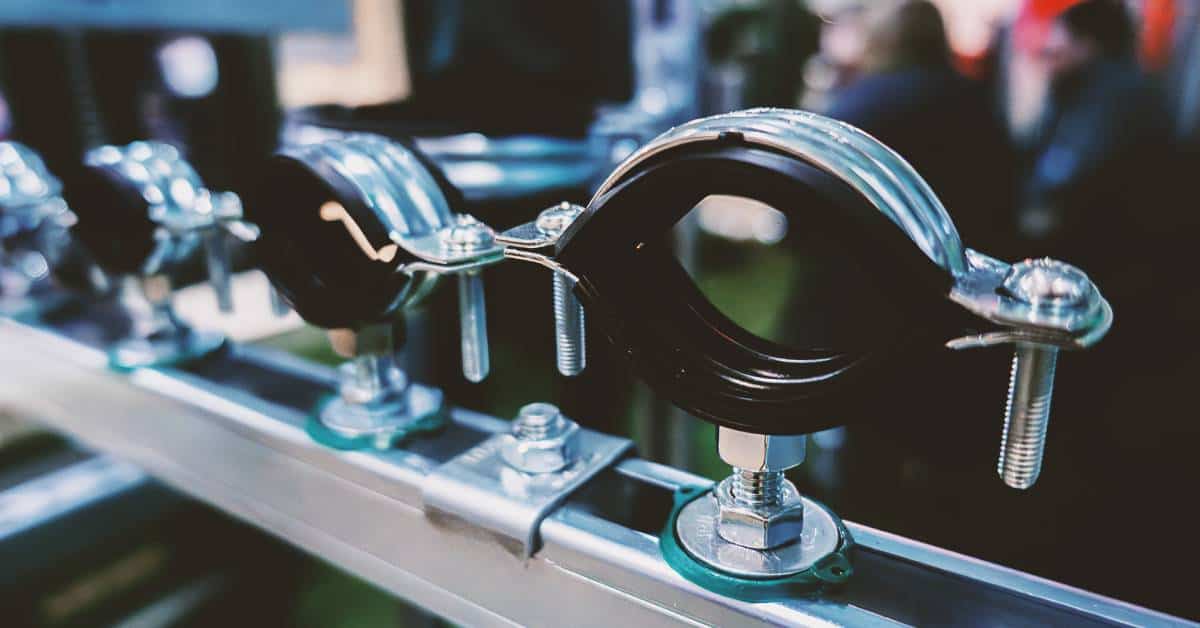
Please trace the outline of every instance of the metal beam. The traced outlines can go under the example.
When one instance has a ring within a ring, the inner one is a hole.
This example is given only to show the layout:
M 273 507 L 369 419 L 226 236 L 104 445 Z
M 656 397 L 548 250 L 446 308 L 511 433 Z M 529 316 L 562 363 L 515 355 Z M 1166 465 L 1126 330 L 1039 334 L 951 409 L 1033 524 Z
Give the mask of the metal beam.
M 424 505 L 425 478 L 447 462 L 508 427 L 505 421 L 461 410 L 451 412 L 451 425 L 439 435 L 390 452 L 336 451 L 313 441 L 305 431 L 305 407 L 333 381 L 328 371 L 288 357 L 247 350 L 184 370 L 143 370 L 125 376 L 107 370 L 105 353 L 55 332 L 0 321 L 0 407 L 38 419 L 102 451 L 130 460 L 165 482 L 452 621 L 473 625 L 847 625 L 970 624 L 1179 625 L 1181 620 L 860 526 L 850 524 L 858 544 L 855 579 L 844 590 L 818 598 L 751 604 L 703 590 L 677 575 L 662 559 L 655 535 L 675 486 L 706 482 L 687 473 L 628 457 L 581 488 L 539 524 L 537 550 L 526 560 L 520 546 L 469 520 L 429 516 Z

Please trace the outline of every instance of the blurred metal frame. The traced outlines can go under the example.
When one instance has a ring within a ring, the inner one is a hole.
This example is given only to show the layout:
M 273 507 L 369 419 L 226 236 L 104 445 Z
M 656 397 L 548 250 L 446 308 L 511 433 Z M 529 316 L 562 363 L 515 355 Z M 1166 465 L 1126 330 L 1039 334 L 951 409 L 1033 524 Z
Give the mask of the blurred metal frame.
M 0 4 L 0 25 L 31 27 L 86 27 L 112 29 L 191 30 L 247 32 L 269 32 L 283 30 L 302 30 L 336 32 L 347 32 L 350 24 L 350 0 L 289 0 L 286 10 L 281 10 L 279 3 L 269 0 L 207 0 L 200 2 L 181 0 L 6 0 Z

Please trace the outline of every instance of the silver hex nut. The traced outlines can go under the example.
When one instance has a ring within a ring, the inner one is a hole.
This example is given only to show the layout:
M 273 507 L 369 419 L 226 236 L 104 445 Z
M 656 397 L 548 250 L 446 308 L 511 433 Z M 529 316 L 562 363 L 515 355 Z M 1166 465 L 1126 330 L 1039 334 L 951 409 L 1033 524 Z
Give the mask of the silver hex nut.
M 799 465 L 804 461 L 807 437 L 803 435 L 767 435 L 744 432 L 725 427 L 719 427 L 717 433 L 717 444 L 719 457 L 727 464 L 738 469 L 763 472 L 784 471 Z
M 804 528 L 804 509 L 802 500 L 796 488 L 791 482 L 784 480 L 780 489 L 781 493 L 779 503 L 767 506 L 758 506 L 746 504 L 735 499 L 732 490 L 732 483 L 736 480 L 731 477 L 718 484 L 713 495 L 718 507 L 716 531 L 725 540 L 740 546 L 762 550 L 774 548 L 801 540 Z
M 512 432 L 501 437 L 500 456 L 509 466 L 526 473 L 535 474 L 554 473 L 567 467 L 576 459 L 580 432 L 578 424 L 561 415 L 555 407 L 549 404 L 528 404 L 514 423 Z

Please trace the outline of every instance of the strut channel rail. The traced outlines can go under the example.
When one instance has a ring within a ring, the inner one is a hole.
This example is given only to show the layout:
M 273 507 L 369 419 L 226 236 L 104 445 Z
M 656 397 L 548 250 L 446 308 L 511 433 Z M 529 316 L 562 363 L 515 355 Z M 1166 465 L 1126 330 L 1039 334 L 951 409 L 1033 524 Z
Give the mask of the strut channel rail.
M 429 516 L 423 506 L 423 481 L 434 469 L 508 426 L 503 420 L 455 409 L 450 427 L 440 435 L 388 452 L 340 452 L 314 442 L 304 430 L 305 409 L 333 383 L 332 372 L 285 355 L 241 347 L 225 357 L 183 370 L 142 370 L 126 376 L 109 372 L 103 351 L 55 331 L 1 321 L 0 336 L 0 408 L 37 418 L 97 449 L 130 460 L 165 482 L 452 621 L 473 625 L 965 625 L 1181 625 L 1182 620 L 854 524 L 848 524 L 858 544 L 855 577 L 843 591 L 827 597 L 755 604 L 742 602 L 706 591 L 681 578 L 661 559 L 655 534 L 666 518 L 673 487 L 707 482 L 688 473 L 629 457 L 593 479 L 540 523 L 538 548 L 527 560 L 513 544 L 464 519 Z

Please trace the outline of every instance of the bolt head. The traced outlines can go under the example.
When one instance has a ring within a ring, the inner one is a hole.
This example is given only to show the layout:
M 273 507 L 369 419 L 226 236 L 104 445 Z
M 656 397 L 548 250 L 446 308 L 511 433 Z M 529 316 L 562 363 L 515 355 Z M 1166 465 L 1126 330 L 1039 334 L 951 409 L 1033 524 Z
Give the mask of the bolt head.
M 542 211 L 538 216 L 535 223 L 537 228 L 546 234 L 553 234 L 562 233 L 583 211 L 582 207 L 565 202 Z
M 733 478 L 727 478 L 714 489 L 713 496 L 717 503 L 718 513 L 715 530 L 725 540 L 740 546 L 756 549 L 769 549 L 795 542 L 802 537 L 804 525 L 804 509 L 802 500 L 795 486 L 789 481 L 784 481 L 782 489 L 782 501 L 777 505 L 766 507 L 753 507 L 740 502 L 734 498 L 732 491 Z
M 1004 283 L 1005 289 L 1016 298 L 1036 306 L 1067 307 L 1083 303 L 1095 289 L 1091 281 L 1083 271 L 1066 263 L 1047 258 L 1026 261 L 1013 265 Z
M 494 233 L 492 229 L 472 216 L 460 213 L 455 219 L 454 224 L 442 231 L 441 236 L 443 245 L 450 250 L 461 251 L 473 251 L 491 245 L 494 240 Z
M 724 427 L 719 427 L 717 433 L 717 447 L 720 458 L 727 464 L 736 468 L 751 471 L 783 471 L 799 465 L 804 461 L 807 437 L 803 435 L 765 435 L 739 431 Z

